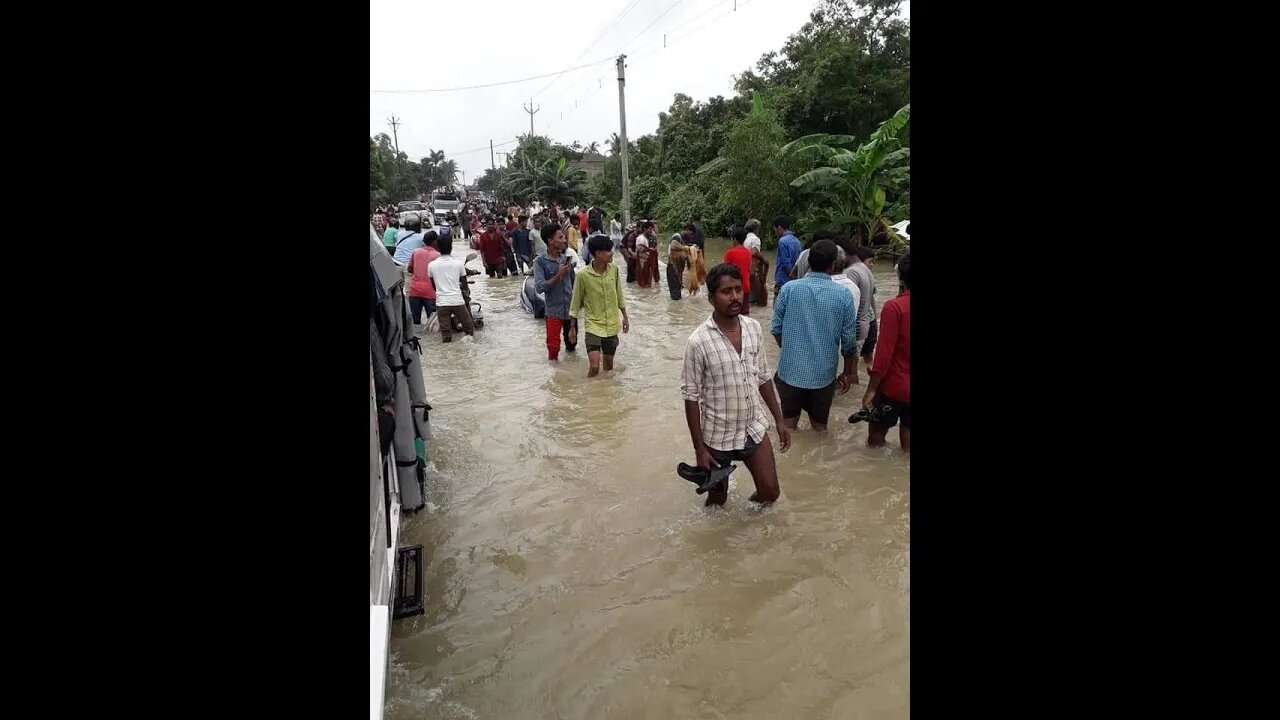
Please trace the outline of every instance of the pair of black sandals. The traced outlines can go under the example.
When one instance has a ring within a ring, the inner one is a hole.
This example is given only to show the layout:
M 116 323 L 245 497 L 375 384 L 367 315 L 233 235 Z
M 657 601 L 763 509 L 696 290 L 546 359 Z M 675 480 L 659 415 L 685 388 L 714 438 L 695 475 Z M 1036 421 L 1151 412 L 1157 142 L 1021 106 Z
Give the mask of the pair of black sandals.
M 708 470 L 682 462 L 677 465 L 677 475 L 697 485 L 696 493 L 700 495 L 713 490 L 728 490 L 728 477 L 738 466 L 731 464 Z

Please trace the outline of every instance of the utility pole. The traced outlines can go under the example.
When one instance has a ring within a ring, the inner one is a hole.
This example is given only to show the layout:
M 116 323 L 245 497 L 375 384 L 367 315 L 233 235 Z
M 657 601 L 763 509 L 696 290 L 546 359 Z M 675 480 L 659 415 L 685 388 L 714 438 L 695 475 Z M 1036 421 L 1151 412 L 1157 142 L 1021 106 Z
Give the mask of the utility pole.
M 396 160 L 395 164 L 396 174 L 396 186 L 398 191 L 401 181 L 401 165 L 399 156 L 398 139 L 398 125 L 402 123 L 393 114 L 388 122 L 392 127 L 396 153 Z
M 393 135 L 397 157 L 399 153 L 398 142 L 398 125 L 402 123 L 393 115 L 388 121 L 393 130 Z
M 530 115 L 530 137 L 532 138 L 534 134 L 534 121 L 533 117 L 536 112 L 540 111 L 540 107 L 536 109 L 531 109 L 530 107 L 522 106 L 525 112 Z M 533 106 L 533 100 L 531 96 L 529 105 Z
M 494 147 L 492 139 L 490 141 L 491 165 L 491 169 L 496 171 L 496 165 L 494 161 Z
M 622 178 L 622 213 L 624 226 L 630 224 L 629 186 L 627 141 L 625 111 L 625 55 L 618 55 L 617 63 L 620 115 L 620 132 L 619 136 L 620 142 Z

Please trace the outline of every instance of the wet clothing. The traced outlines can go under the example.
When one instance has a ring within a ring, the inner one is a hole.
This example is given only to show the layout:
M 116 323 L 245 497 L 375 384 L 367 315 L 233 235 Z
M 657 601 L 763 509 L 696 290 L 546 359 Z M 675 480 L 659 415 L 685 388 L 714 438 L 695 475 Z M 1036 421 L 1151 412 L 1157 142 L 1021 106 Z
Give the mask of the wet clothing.
M 547 284 L 557 273 L 563 262 L 573 263 L 567 256 L 551 258 L 544 254 L 538 256 L 534 262 L 535 290 L 544 295 L 545 316 L 563 319 L 569 319 L 569 308 L 573 294 L 575 274 L 572 270 L 554 284 Z
M 576 348 L 576 342 L 570 342 L 571 329 L 576 326 L 576 320 L 570 319 L 562 319 L 549 315 L 545 316 L 546 331 L 546 341 L 549 359 L 556 361 L 559 357 L 562 335 L 565 348 L 569 352 L 574 352 Z
M 575 279 L 569 313 L 572 317 L 586 320 L 581 324 L 587 333 L 602 337 L 616 336 L 621 330 L 620 309 L 625 308 L 625 300 L 622 291 L 619 271 L 617 265 L 609 264 L 603 273 L 597 272 L 593 266 L 589 264 L 578 272 Z
M 830 385 L 837 377 L 839 356 L 855 355 L 856 325 L 856 309 L 849 291 L 837 284 L 826 273 L 812 273 L 785 285 L 776 298 L 771 329 L 772 334 L 782 336 L 782 346 L 779 354 L 777 375 L 790 385 L 804 389 L 819 389 Z
M 835 381 L 821 388 L 811 389 L 792 386 L 776 375 L 774 380 L 784 418 L 798 418 L 802 411 L 806 412 L 811 423 L 827 424 L 836 388 Z
M 891 399 L 904 403 L 910 404 L 910 290 L 884 303 L 880 319 L 881 333 L 871 373 L 880 379 L 879 391 Z M 909 427 L 909 410 L 903 427 Z
M 759 398 L 759 387 L 773 378 L 762 343 L 762 329 L 759 323 L 751 318 L 739 317 L 741 332 L 741 354 L 735 349 L 727 336 L 716 324 L 712 316 L 692 332 L 686 343 L 681 376 L 681 394 L 685 400 L 699 403 L 703 441 L 709 448 L 725 451 L 743 450 L 749 441 L 760 442 L 769 426 Z
M 586 338 L 586 344 L 588 352 L 601 352 L 607 356 L 614 356 L 619 343 L 619 339 L 617 335 L 607 336 L 600 336 L 587 331 Z
M 480 250 L 484 261 L 486 265 L 500 262 L 504 259 L 503 246 L 505 243 L 500 232 L 486 230 L 480 234 L 479 239 Z

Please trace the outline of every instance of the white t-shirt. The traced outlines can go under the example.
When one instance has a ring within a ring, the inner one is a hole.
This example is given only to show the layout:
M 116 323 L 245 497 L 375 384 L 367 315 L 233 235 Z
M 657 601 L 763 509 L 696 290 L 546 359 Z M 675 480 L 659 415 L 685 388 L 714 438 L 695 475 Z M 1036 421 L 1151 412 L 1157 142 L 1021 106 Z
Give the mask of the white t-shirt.
M 757 253 L 761 251 L 761 242 L 758 236 L 754 233 L 748 233 L 743 245 L 748 249 Z
M 644 234 L 637 236 L 636 241 L 637 247 L 649 247 L 648 239 Z
M 442 255 L 428 266 L 427 271 L 436 290 L 438 307 L 455 306 L 463 306 L 464 300 L 460 285 L 460 278 L 464 272 L 464 267 L 461 261 L 449 255 Z

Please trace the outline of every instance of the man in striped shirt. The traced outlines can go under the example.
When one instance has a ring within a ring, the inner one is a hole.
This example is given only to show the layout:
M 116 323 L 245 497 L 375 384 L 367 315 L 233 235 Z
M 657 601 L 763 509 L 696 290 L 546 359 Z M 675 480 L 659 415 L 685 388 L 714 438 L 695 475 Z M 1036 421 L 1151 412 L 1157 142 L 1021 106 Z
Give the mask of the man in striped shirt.
M 709 300 L 714 308 L 711 317 L 690 335 L 685 349 L 681 380 L 681 389 L 697 467 L 708 470 L 739 460 L 746 464 L 757 490 L 749 500 L 764 503 L 776 501 L 780 492 L 772 446 L 767 433 L 768 423 L 756 397 L 757 392 L 774 418 L 782 453 L 790 449 L 791 439 L 770 381 L 772 377 L 762 343 L 762 331 L 759 322 L 740 315 L 744 302 L 741 273 L 735 265 L 721 264 L 708 273 L 706 279 Z M 706 505 L 724 505 L 729 488 L 726 482 L 708 492 Z

